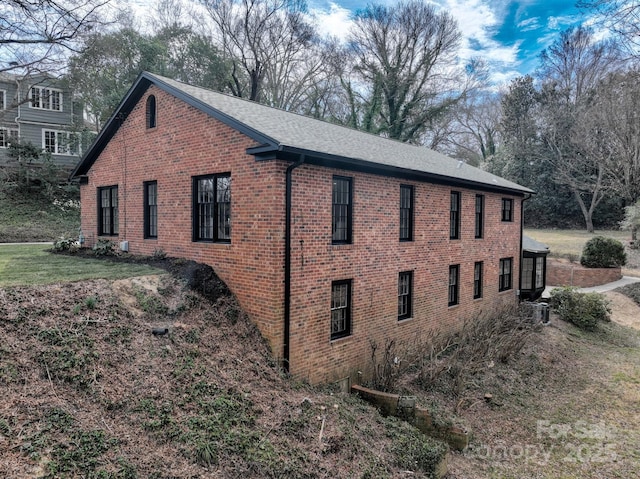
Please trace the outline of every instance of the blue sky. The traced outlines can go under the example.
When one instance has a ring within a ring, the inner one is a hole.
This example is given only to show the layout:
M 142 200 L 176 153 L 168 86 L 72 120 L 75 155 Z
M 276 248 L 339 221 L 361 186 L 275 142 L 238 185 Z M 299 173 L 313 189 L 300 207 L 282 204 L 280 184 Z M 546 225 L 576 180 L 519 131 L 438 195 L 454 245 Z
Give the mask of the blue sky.
M 433 0 L 456 18 L 463 36 L 461 55 L 463 59 L 475 56 L 484 58 L 490 64 L 493 81 L 498 84 L 506 82 L 518 75 L 532 73 L 538 64 L 539 53 L 557 39 L 560 32 L 580 23 L 589 23 L 589 14 L 576 8 L 574 0 Z M 354 11 L 367 5 L 367 0 L 308 0 L 309 9 L 321 18 L 319 28 L 338 36 L 342 36 L 348 27 L 349 20 Z M 378 3 L 397 3 L 390 0 L 378 0 Z
M 520 75 L 534 72 L 542 50 L 547 47 L 566 29 L 581 23 L 592 24 L 591 15 L 575 7 L 576 0 L 430 0 L 452 15 L 457 21 L 463 36 L 460 53 L 461 62 L 476 56 L 484 59 L 490 67 L 491 77 L 493 85 L 501 85 Z M 398 0 L 307 0 L 308 11 L 316 20 L 319 32 L 345 39 L 354 13 L 371 2 L 393 5 Z M 149 15 L 149 5 L 156 0 L 115 0 L 133 8 L 139 16 Z M 596 39 L 606 34 L 596 32 Z

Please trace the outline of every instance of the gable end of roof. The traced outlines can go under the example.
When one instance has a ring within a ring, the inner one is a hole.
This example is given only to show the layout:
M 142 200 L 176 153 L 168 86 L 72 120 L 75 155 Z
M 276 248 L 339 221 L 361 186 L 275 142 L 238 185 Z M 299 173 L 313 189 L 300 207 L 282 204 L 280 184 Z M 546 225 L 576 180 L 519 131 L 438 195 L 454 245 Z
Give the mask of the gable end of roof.
M 277 142 L 271 138 L 184 92 L 170 85 L 153 75 L 143 71 L 138 77 L 85 154 L 70 175 L 71 179 L 82 176 L 87 174 L 93 164 L 123 123 L 130 112 L 151 85 L 155 86 L 193 107 L 214 118 L 245 135 L 262 145 L 267 145 L 271 148 L 277 147 Z

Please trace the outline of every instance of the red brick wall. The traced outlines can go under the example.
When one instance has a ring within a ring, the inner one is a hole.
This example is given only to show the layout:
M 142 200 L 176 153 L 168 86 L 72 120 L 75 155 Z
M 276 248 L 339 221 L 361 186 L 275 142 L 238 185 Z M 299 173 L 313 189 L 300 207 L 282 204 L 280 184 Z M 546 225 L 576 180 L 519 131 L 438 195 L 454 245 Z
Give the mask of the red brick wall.
M 494 311 L 503 303 L 515 304 L 518 285 L 520 234 L 520 200 L 514 197 L 514 222 L 500 221 L 502 195 L 485 193 L 485 239 L 474 239 L 475 191 L 455 187 L 462 195 L 461 240 L 449 240 L 449 215 L 450 187 L 393 179 L 374 175 L 303 165 L 293 171 L 291 329 L 290 356 L 291 373 L 314 384 L 370 372 L 370 340 L 383 346 L 386 338 L 395 338 L 403 348 L 434 328 L 457 328 L 465 319 Z M 157 97 L 157 128 L 145 129 L 145 97 L 141 99 L 88 173 L 88 184 L 82 186 L 82 227 L 89 247 L 97 240 L 97 187 L 119 185 L 120 235 L 114 241 L 128 240 L 131 254 L 152 254 L 157 247 L 171 256 L 183 257 L 210 264 L 230 288 L 269 341 L 276 356 L 281 357 L 283 344 L 285 172 L 287 164 L 280 161 L 257 161 L 244 151 L 253 144 L 252 140 L 156 88 L 149 89 Z M 193 243 L 191 233 L 192 176 L 232 172 L 232 221 L 231 244 Z M 353 245 L 331 245 L 331 195 L 333 174 L 353 177 Z M 352 278 L 353 303 L 352 334 L 342 339 L 330 341 L 330 305 L 331 281 Z M 414 242 L 399 242 L 399 184 L 414 184 L 415 215 Z M 143 239 L 143 181 L 158 181 L 158 239 Z M 400 271 L 413 271 L 413 318 L 397 322 L 397 280 Z M 448 270 L 451 264 L 460 264 L 460 305 L 447 307 Z M 513 289 L 498 293 L 498 261 L 505 257 L 514 257 Z M 473 262 L 484 261 L 484 298 L 473 301 Z
M 372 339 L 383 349 L 386 338 L 396 339 L 399 349 L 409 346 L 430 330 L 438 328 L 455 329 L 467 318 L 494 311 L 503 303 L 515 303 L 518 285 L 520 236 L 520 201 L 514 197 L 514 222 L 501 222 L 501 195 L 485 193 L 485 239 L 474 239 L 475 209 L 475 191 L 459 188 L 462 198 L 461 240 L 449 240 L 449 223 L 450 187 L 398 180 L 380 176 L 303 165 L 295 170 L 293 194 L 291 362 L 293 373 L 314 382 L 325 382 L 348 376 L 357 377 L 357 370 L 369 374 Z M 334 174 L 353 177 L 353 245 L 331 245 L 331 202 L 332 180 Z M 352 279 L 353 316 L 351 336 L 330 341 L 330 293 L 332 280 Z M 413 184 L 415 208 L 414 242 L 399 242 L 399 197 L 401 184 Z M 413 271 L 413 318 L 398 322 L 397 317 L 398 272 Z M 514 257 L 513 290 L 498 293 L 498 272 L 499 258 Z M 448 283 L 449 265 L 460 264 L 460 305 L 448 308 Z M 473 269 L 475 261 L 484 261 L 484 298 L 473 300 Z
M 97 187 L 118 184 L 120 233 L 113 241 L 128 240 L 131 254 L 151 254 L 159 248 L 170 256 L 183 257 L 210 264 L 237 296 L 242 306 L 259 325 L 265 337 L 274 345 L 282 343 L 284 220 L 285 203 L 284 192 L 285 164 L 281 162 L 259 162 L 245 153 L 247 147 L 255 146 L 252 140 L 154 86 L 150 90 L 157 98 L 157 128 L 145 129 L 145 95 L 130 114 L 89 172 L 87 185 L 81 187 L 82 211 L 82 229 L 90 247 L 97 238 Z M 192 176 L 231 172 L 232 216 L 231 244 L 192 242 Z M 143 181 L 158 180 L 158 239 L 143 239 Z M 273 351 L 280 355 L 280 348 Z
M 549 259 L 547 261 L 547 284 L 553 286 L 565 286 L 590 287 L 604 284 L 619 280 L 622 276 L 620 267 L 614 268 L 586 268 L 578 264 Z

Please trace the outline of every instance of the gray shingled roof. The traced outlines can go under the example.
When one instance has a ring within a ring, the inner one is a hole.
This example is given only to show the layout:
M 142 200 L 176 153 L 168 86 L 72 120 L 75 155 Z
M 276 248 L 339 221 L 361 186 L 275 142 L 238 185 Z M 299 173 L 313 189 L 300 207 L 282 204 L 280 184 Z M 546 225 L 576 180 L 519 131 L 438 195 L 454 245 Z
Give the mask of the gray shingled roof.
M 454 180 L 522 193 L 533 193 L 532 190 L 424 147 L 415 146 L 267 106 L 206 89 L 189 85 L 161 76 L 144 72 L 138 79 L 90 150 L 73 173 L 80 175 L 86 173 L 112 133 L 117 127 L 114 120 L 119 110 L 135 99 L 134 94 L 143 82 L 150 82 L 204 110 L 219 112 L 235 126 L 242 126 L 254 136 L 277 150 L 301 151 L 311 155 L 317 154 L 376 167 L 384 167 Z
M 549 247 L 545 244 L 538 241 L 526 235 L 523 235 L 523 250 L 528 251 L 534 253 L 549 253 Z

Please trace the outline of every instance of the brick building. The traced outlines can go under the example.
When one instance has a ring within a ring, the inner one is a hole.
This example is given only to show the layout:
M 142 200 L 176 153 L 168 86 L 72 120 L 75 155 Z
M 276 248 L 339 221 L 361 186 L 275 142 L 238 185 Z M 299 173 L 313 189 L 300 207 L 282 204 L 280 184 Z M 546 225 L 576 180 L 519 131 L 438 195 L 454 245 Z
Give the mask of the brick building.
M 407 345 L 432 328 L 456 328 L 462 321 L 517 301 L 522 236 L 521 217 L 522 202 L 532 192 L 528 189 L 425 148 L 405 144 L 188 85 L 144 72 L 136 81 L 73 174 L 81 179 L 82 229 L 89 247 L 100 238 L 110 238 L 137 254 L 150 254 L 159 249 L 170 255 L 208 263 L 229 286 L 269 342 L 273 352 L 294 376 L 315 383 L 332 381 L 370 373 L 371 341 L 383 346 L 388 338 Z

